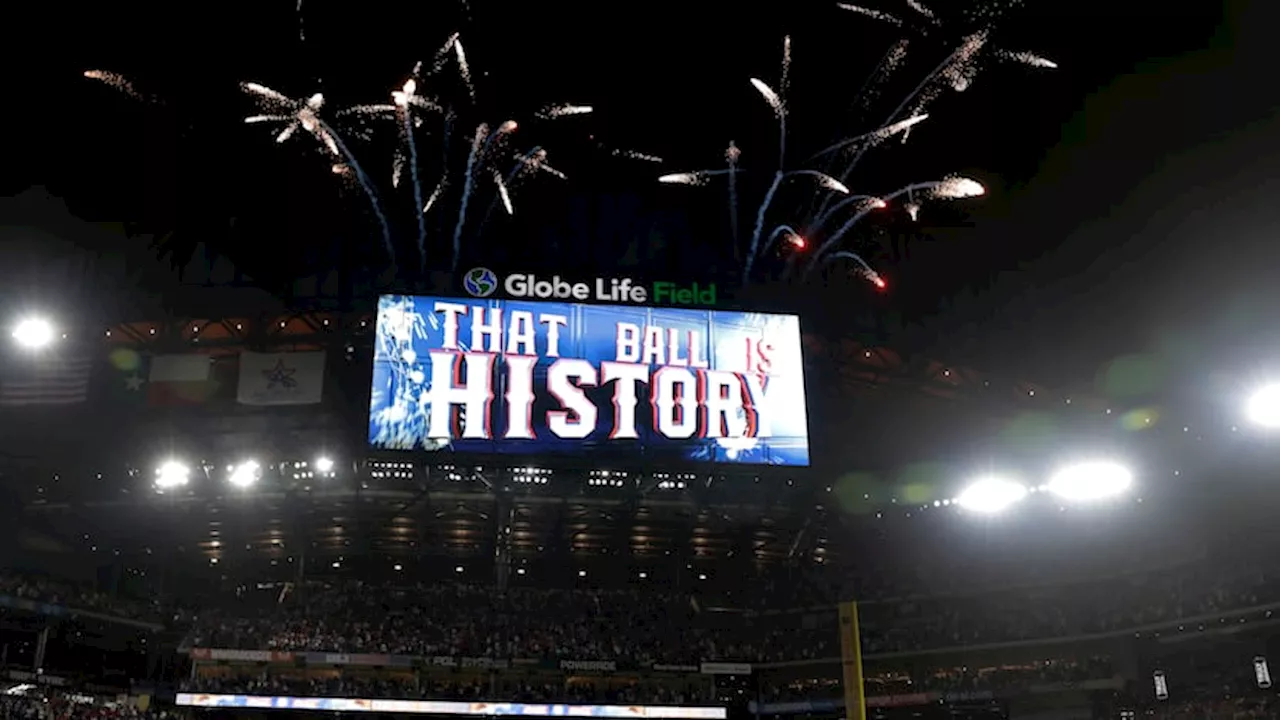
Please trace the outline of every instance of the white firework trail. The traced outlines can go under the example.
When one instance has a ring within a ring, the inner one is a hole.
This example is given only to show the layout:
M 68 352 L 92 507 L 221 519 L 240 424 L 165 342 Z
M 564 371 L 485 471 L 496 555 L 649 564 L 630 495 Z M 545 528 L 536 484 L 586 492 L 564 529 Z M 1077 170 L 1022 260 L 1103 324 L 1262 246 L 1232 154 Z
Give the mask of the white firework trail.
M 426 214 L 433 206 L 447 188 L 447 175 L 441 177 L 435 188 L 426 201 L 422 209 L 422 214 Z
M 817 217 L 812 223 L 809 229 L 811 234 L 817 235 L 832 216 L 850 206 L 858 206 L 858 211 L 883 209 L 887 207 L 885 200 L 879 197 L 871 195 L 849 195 L 833 205 L 823 214 Z
M 756 78 L 750 78 L 750 82 L 766 101 L 777 117 L 782 118 L 785 112 L 784 106 L 781 97 L 766 83 Z
M 409 153 L 409 163 L 415 207 L 423 207 L 422 189 L 419 175 L 417 146 L 414 131 L 411 98 L 416 97 L 416 81 L 410 77 L 403 85 L 401 90 L 392 94 L 402 121 L 403 134 Z M 424 269 L 427 261 L 425 214 L 415 213 L 418 231 L 417 242 L 421 265 Z M 395 178 L 398 179 L 398 171 Z
M 434 56 L 432 66 L 425 76 L 422 72 L 422 62 L 420 61 L 416 64 L 413 70 L 413 75 L 419 78 L 432 76 L 438 73 L 444 66 L 447 62 L 450 55 L 459 36 L 459 33 L 454 33 L 444 43 Z
M 1056 62 L 1033 53 L 1022 51 L 1012 51 L 1000 50 L 995 54 L 1001 59 L 1020 63 L 1031 67 L 1049 69 L 1057 69 L 1059 66 Z
M 884 288 L 886 284 L 882 277 L 858 254 L 850 251 L 839 251 L 832 254 L 823 261 L 824 265 L 839 259 L 848 259 L 853 261 L 858 267 L 858 273 L 877 288 Z
M 791 64 L 791 37 L 789 35 L 784 36 L 783 51 L 779 89 L 781 97 L 785 98 L 789 92 Z
M 807 176 L 815 178 L 820 187 L 834 191 L 838 193 L 846 195 L 850 193 L 849 188 L 841 182 L 828 174 L 816 170 L 806 169 L 785 172 L 785 176 Z
M 837 8 L 847 11 L 864 15 L 871 18 L 897 26 L 903 26 L 902 20 L 891 14 L 857 5 L 844 3 L 837 3 Z
M 477 126 L 469 155 L 465 173 L 463 191 L 456 225 L 453 240 L 452 270 L 456 271 L 457 265 L 460 258 L 460 249 L 462 232 L 464 227 L 467 210 L 471 198 L 477 161 L 486 142 L 486 138 L 489 134 L 488 124 L 482 123 Z
M 540 147 L 535 147 L 526 153 L 517 156 L 518 165 L 512 172 L 507 181 L 508 187 L 512 187 L 529 172 L 544 172 L 563 180 L 568 179 L 564 173 L 546 163 L 547 151 Z
M 922 114 L 922 110 L 940 91 L 939 79 L 950 84 L 954 82 L 956 67 L 961 66 L 972 67 L 975 56 L 985 45 L 988 35 L 986 31 L 980 31 L 965 38 L 961 45 L 930 72 L 899 104 L 889 115 L 885 121 L 886 126 L 897 121 L 908 107 L 914 104 L 914 110 L 906 114 L 908 118 Z M 871 146 L 862 146 L 838 176 L 842 180 L 846 180 Z M 903 132 L 904 138 L 910 128 Z M 825 203 L 821 209 L 827 208 Z
M 931 20 L 935 19 L 934 13 L 927 7 L 918 0 L 906 0 L 906 4 L 915 12 L 924 17 Z
M 657 164 L 662 164 L 666 161 L 661 157 L 655 155 L 627 149 L 609 148 L 603 145 L 599 145 L 600 149 L 604 150 L 612 156 L 626 159 L 652 163 Z
M 919 192 L 937 199 L 961 199 L 979 196 L 985 193 L 985 188 L 975 180 L 959 176 L 954 176 L 938 181 L 911 184 L 881 198 L 880 202 L 872 204 L 859 210 L 835 232 L 831 234 L 811 257 L 804 273 L 805 278 L 821 263 L 828 252 L 834 249 L 848 231 L 866 216 L 875 210 L 885 207 L 888 203 L 904 195 L 908 196 L 910 204 L 915 204 L 915 194 Z M 914 212 L 918 214 L 919 210 L 918 205 Z
M 492 177 L 503 205 L 508 215 L 514 214 L 512 202 L 507 186 L 499 172 L 495 168 L 491 172 Z
M 471 100 L 475 102 L 476 94 L 471 72 L 460 36 L 455 35 L 452 43 L 454 52 L 459 68 L 459 73 L 467 88 Z
M 559 118 L 593 113 L 595 109 L 591 106 L 583 105 L 562 104 L 547 107 L 536 113 L 536 117 L 546 120 L 558 119 Z
M 856 95 L 856 103 L 865 108 L 880 95 L 880 89 L 886 81 L 903 63 L 906 57 L 910 42 L 909 38 L 901 38 L 892 45 L 885 53 L 879 62 L 866 79 Z
M 773 230 L 766 245 L 763 252 L 768 253 L 776 243 L 779 238 L 784 238 L 798 249 L 802 249 L 806 243 L 805 238 L 797 231 L 789 225 L 780 225 Z
M 945 178 L 931 189 L 931 196 L 940 199 L 961 199 L 982 196 L 986 191 L 982 184 L 970 178 L 958 176 Z
M 901 121 L 887 125 L 874 131 L 856 137 L 848 138 L 823 149 L 811 156 L 810 161 L 830 153 L 844 150 L 865 144 L 874 144 L 879 143 L 899 133 L 903 132 L 928 118 L 928 115 L 917 115 Z
M 701 187 L 709 184 L 711 178 L 716 176 L 728 174 L 729 170 L 709 170 L 690 172 L 682 172 L 663 175 L 658 178 L 658 182 L 665 184 L 674 184 Z
M 102 70 L 89 70 L 82 73 L 85 78 L 100 82 L 122 93 L 135 100 L 146 103 L 148 99 L 136 90 L 131 82 L 124 76 L 118 73 Z

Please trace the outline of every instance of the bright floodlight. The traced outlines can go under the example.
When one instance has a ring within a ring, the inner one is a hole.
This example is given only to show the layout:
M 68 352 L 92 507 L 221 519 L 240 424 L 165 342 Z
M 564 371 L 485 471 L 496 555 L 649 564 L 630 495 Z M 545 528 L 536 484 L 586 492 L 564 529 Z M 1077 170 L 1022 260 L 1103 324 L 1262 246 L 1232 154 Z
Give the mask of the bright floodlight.
M 334 461 L 327 457 L 322 456 L 315 460 L 314 465 L 317 472 L 324 474 L 332 472 L 334 468 Z
M 1047 485 L 1049 491 L 1065 500 L 1086 502 L 1114 497 L 1126 492 L 1132 484 L 1133 478 L 1131 471 L 1122 465 L 1112 462 L 1099 461 L 1082 463 L 1066 467 L 1052 476 Z
M 1280 428 L 1280 384 L 1274 384 L 1260 388 L 1249 399 L 1246 406 L 1246 414 L 1250 421 L 1262 427 L 1271 429 Z
M 55 333 L 53 325 L 47 320 L 36 318 L 28 318 L 19 322 L 13 331 L 12 336 L 17 343 L 25 348 L 36 349 L 46 347 L 54 341 Z
M 998 513 L 1014 505 L 1024 499 L 1028 493 L 1027 488 L 1020 483 L 996 477 L 986 477 L 975 481 L 966 487 L 956 501 L 961 507 L 971 511 L 988 514 Z
M 159 491 L 186 486 L 189 482 L 191 471 L 187 465 L 173 460 L 162 463 L 156 470 L 155 487 Z
M 260 473 L 260 466 L 256 461 L 250 460 L 231 467 L 228 479 L 231 484 L 239 488 L 247 488 L 251 486 L 259 479 Z

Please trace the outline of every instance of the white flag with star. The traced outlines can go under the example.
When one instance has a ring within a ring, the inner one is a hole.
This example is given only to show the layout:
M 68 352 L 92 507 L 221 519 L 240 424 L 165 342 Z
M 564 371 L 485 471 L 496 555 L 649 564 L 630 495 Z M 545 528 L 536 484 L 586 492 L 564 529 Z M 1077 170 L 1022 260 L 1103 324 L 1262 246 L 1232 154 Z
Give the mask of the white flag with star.
M 240 369 L 237 399 L 240 404 L 263 406 L 270 405 L 303 405 L 320 403 L 323 395 L 325 352 L 259 353 L 245 351 L 240 354 Z

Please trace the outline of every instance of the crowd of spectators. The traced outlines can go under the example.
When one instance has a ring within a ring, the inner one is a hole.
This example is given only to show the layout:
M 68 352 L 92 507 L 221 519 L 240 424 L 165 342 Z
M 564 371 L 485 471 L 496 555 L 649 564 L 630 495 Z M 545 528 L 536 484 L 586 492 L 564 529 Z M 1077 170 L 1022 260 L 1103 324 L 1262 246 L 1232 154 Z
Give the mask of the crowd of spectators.
M 188 635 L 191 646 L 262 650 L 356 652 L 412 655 L 620 661 L 636 665 L 714 660 L 758 662 L 839 656 L 835 609 L 763 613 L 751 608 L 725 608 L 720 599 L 656 589 L 541 589 L 514 587 L 501 591 L 489 586 L 463 584 L 375 586 L 349 581 L 331 584 L 311 583 L 207 599 Z M 861 637 L 865 654 L 876 654 L 1136 630 L 1228 615 L 1238 610 L 1280 603 L 1280 576 L 1259 565 L 1244 563 L 1205 563 L 1072 583 L 860 603 Z M 0 575 L 0 594 L 133 618 L 160 617 L 160 603 L 132 602 L 50 579 Z
M 102 592 L 86 585 L 47 576 L 11 573 L 0 573 L 0 594 L 35 602 L 64 606 L 68 608 L 139 620 L 155 620 L 163 617 L 160 604 L 156 601 L 143 601 Z
M 176 720 L 179 716 L 176 712 L 164 710 L 141 710 L 128 704 L 78 697 L 74 698 L 57 692 L 19 694 L 0 694 L 0 718 L 7 720 Z
M 651 590 L 558 590 L 513 588 L 501 593 L 488 586 L 454 585 L 387 588 L 347 583 L 301 587 L 280 603 L 231 603 L 202 613 L 191 636 L 191 645 L 247 649 L 384 653 L 426 656 L 514 657 L 536 659 L 612 660 L 634 664 L 699 662 L 704 660 L 769 661 L 832 657 L 840 653 L 834 610 L 788 613 L 727 612 L 706 607 L 694 597 Z M 1176 573 L 1150 573 L 1083 583 L 863 604 L 860 615 L 863 652 L 873 654 L 1136 630 L 1215 616 L 1280 602 L 1280 577 L 1252 568 L 1199 565 Z

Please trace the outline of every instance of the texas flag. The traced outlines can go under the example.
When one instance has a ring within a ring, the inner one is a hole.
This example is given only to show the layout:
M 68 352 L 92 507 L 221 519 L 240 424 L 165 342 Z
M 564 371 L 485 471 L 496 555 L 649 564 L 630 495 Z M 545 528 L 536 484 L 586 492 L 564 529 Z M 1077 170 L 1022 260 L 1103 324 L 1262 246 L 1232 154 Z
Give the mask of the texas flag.
M 259 353 L 245 351 L 240 354 L 240 368 L 237 398 L 239 403 L 249 405 L 303 405 L 320 403 L 323 393 L 325 352 Z

